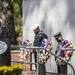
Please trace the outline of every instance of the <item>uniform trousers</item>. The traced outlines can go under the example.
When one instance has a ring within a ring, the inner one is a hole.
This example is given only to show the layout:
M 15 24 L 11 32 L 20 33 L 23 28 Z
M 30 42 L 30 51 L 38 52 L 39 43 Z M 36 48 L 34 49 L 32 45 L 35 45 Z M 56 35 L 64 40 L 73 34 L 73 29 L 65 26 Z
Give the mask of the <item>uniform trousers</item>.
M 38 66 L 39 64 L 39 75 L 46 75 L 46 73 L 45 62 L 44 64 L 40 64 L 39 62 Z M 37 61 L 37 54 L 34 54 L 34 57 L 36 63 Z M 37 71 L 37 66 L 35 64 L 36 69 Z
M 67 75 L 67 64 L 63 65 L 58 65 L 57 63 L 57 66 L 58 74 L 61 75 L 59 74 L 63 75 Z

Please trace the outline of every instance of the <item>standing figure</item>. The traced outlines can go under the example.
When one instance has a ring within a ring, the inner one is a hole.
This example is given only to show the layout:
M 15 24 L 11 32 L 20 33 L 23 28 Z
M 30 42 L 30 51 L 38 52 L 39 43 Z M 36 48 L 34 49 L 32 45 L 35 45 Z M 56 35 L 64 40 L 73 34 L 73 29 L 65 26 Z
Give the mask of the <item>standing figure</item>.
M 68 43 L 68 40 L 64 40 L 62 35 L 61 32 L 59 32 L 53 35 L 55 38 L 55 39 L 58 43 L 57 48 L 55 52 L 56 55 L 60 57 L 66 61 L 69 61 L 70 60 L 72 55 L 72 51 L 61 50 L 63 49 L 61 48 L 72 48 L 72 46 L 69 41 Z M 67 64 L 64 62 L 55 57 L 55 62 L 56 60 L 57 66 L 58 74 L 67 75 Z
M 33 46 L 41 47 L 42 42 L 43 40 L 48 38 L 46 34 L 42 31 L 40 29 L 38 24 L 34 24 L 36 25 L 33 25 L 31 29 L 34 31 L 35 35 L 34 39 L 35 37 L 33 44 Z M 46 75 L 46 72 L 45 63 L 41 64 L 39 62 L 39 75 Z M 35 49 L 34 51 L 34 57 L 36 63 L 37 61 L 37 53 Z M 36 65 L 35 67 L 37 67 Z

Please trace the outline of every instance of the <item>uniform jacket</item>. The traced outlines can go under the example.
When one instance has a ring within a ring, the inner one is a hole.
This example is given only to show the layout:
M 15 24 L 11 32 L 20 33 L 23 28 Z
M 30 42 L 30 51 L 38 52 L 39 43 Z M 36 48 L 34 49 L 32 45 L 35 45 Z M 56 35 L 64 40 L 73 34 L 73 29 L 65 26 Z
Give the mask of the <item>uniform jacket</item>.
M 43 40 L 48 38 L 46 34 L 42 32 L 40 32 L 36 35 L 35 36 L 35 37 L 33 45 L 36 46 L 40 47 Z

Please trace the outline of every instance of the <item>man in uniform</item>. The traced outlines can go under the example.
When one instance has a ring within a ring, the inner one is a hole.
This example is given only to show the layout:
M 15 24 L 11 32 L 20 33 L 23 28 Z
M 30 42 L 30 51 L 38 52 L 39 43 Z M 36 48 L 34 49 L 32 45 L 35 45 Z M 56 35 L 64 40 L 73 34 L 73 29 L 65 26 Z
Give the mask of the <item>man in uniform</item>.
M 57 32 L 56 34 L 53 35 L 55 37 L 55 39 L 58 42 L 57 48 L 56 50 L 55 53 L 57 56 L 60 56 L 59 53 L 60 53 L 60 47 L 61 47 L 61 44 L 63 42 L 64 39 L 63 39 L 63 36 L 62 35 L 61 32 Z M 67 75 L 67 64 L 64 65 L 61 65 L 58 63 L 59 61 L 57 60 L 57 58 L 55 57 L 55 60 L 57 64 L 57 70 L 58 70 L 58 74 Z M 63 53 L 63 52 L 62 53 Z M 63 54 L 62 54 L 63 55 Z M 62 56 L 61 56 L 62 57 Z
M 33 30 L 35 34 L 35 38 L 33 44 L 35 46 L 36 46 L 40 47 L 42 43 L 43 40 L 48 38 L 46 34 L 42 31 L 39 29 L 39 25 L 38 24 L 34 24 L 36 25 L 33 25 L 31 29 Z M 39 62 L 39 75 L 46 75 L 45 62 L 44 64 L 40 64 Z M 37 54 L 35 50 L 34 53 L 35 62 L 37 62 Z

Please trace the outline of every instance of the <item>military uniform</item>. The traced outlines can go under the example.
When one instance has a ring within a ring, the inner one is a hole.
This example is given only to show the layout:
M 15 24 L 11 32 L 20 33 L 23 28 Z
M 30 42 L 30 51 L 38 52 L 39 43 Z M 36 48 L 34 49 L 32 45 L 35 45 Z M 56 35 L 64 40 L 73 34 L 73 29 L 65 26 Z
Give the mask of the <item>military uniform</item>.
M 41 31 L 40 32 L 39 25 L 37 24 L 34 25 L 30 28 L 34 31 L 35 35 L 33 45 L 36 46 L 40 47 L 42 43 L 43 40 L 48 38 L 46 34 Z M 44 64 L 40 64 L 39 62 L 39 75 L 46 75 L 46 73 L 45 62 Z M 37 61 L 37 53 L 34 49 L 34 57 L 36 63 Z M 38 66 L 34 66 L 36 67 Z M 38 68 L 36 68 L 36 69 L 37 69 Z
M 43 40 L 46 39 L 47 39 L 47 35 L 45 33 L 41 32 L 39 32 L 36 36 L 35 34 L 35 39 L 33 45 L 36 46 L 40 47 Z M 44 64 L 40 64 L 39 62 L 39 75 L 46 75 L 45 62 Z M 37 61 L 37 55 L 36 51 L 34 55 L 35 61 L 36 63 Z
M 55 60 L 57 64 L 57 69 L 59 74 L 67 74 L 67 64 L 63 65 L 60 65 L 58 62 L 57 58 L 55 58 Z M 61 43 L 58 43 L 57 49 L 56 49 L 55 53 L 58 57 L 59 55 L 59 50 Z
M 63 65 L 60 65 L 58 62 L 57 58 L 55 56 L 55 60 L 57 64 L 58 75 L 59 74 L 61 74 L 64 75 L 62 74 L 67 75 L 67 64 Z M 60 47 L 63 40 L 61 41 L 57 40 L 61 35 L 62 37 L 61 32 L 59 32 L 53 35 L 55 38 L 55 40 L 59 41 L 55 52 L 55 55 L 59 56 Z

